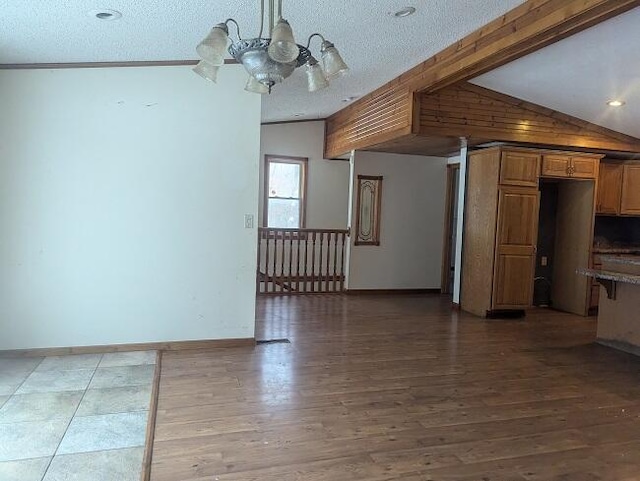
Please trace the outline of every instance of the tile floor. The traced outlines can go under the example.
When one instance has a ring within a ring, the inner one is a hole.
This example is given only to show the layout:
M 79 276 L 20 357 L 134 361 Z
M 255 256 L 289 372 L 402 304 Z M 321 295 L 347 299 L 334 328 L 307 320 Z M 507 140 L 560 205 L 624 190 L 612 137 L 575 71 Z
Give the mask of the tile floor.
M 138 481 L 141 470 L 147 422 L 156 358 L 156 351 L 138 351 L 97 355 L 79 355 L 17 359 L 0 359 L 0 481 Z

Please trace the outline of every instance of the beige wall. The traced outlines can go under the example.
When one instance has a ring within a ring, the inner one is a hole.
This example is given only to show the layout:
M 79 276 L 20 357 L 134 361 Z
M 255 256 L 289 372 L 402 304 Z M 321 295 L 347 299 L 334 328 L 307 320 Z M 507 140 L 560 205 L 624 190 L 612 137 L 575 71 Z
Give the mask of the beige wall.
M 0 349 L 11 349 L 218 338 L 246 338 L 254 336 L 256 230 L 244 228 L 243 214 L 257 215 L 260 97 L 243 91 L 246 76 L 240 66 L 224 66 L 216 86 L 201 79 L 185 67 L 167 67 L 0 71 L 0 232 Z
M 445 205 L 446 173 L 447 158 L 356 151 L 353 156 L 354 186 L 358 175 L 383 175 L 380 246 L 355 246 L 353 235 L 349 254 L 350 262 L 348 280 L 348 289 L 411 289 L 440 288 Z M 355 212 L 355 190 L 351 197 L 352 207 Z

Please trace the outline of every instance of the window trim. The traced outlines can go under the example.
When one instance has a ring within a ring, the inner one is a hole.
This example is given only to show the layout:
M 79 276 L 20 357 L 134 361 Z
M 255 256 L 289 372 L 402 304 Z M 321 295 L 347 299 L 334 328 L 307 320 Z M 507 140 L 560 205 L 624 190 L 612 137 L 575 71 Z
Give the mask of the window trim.
M 268 223 L 269 191 L 269 183 L 270 171 L 269 166 L 271 162 L 282 163 L 297 164 L 301 166 L 300 195 L 300 229 L 306 228 L 306 205 L 308 181 L 308 176 L 307 172 L 308 166 L 308 158 L 278 155 L 264 155 L 264 162 L 263 210 L 263 227 L 269 228 Z

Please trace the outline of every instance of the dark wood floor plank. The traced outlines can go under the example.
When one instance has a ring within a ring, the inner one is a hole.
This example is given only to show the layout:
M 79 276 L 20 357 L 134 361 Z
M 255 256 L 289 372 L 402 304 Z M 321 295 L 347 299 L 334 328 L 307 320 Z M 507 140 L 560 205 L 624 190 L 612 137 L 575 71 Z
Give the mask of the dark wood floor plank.
M 354 297 L 335 295 L 260 298 L 257 310 L 257 338 L 290 339 L 291 343 L 202 351 L 167 352 L 163 358 L 151 477 L 153 481 L 566 481 L 628 481 L 640 479 L 640 359 L 594 344 L 595 320 L 546 310 L 534 310 L 521 320 L 488 321 L 452 311 L 448 299 L 440 296 Z

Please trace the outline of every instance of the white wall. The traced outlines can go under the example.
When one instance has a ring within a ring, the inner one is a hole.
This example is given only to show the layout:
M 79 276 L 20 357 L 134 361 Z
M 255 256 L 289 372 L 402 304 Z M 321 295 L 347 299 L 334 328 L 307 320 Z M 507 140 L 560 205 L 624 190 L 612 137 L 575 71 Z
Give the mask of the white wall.
M 406 155 L 356 151 L 353 157 L 354 183 L 359 175 L 382 175 L 381 246 L 350 246 L 348 289 L 425 289 L 440 288 L 441 278 L 445 202 L 447 158 Z M 355 190 L 351 202 L 356 203 Z
M 262 225 L 264 177 L 264 155 L 279 155 L 308 158 L 308 179 L 307 194 L 306 227 L 311 228 L 342 229 L 347 228 L 347 222 L 349 195 L 349 165 L 348 160 L 327 160 L 323 158 L 324 138 L 324 121 L 262 125 L 261 143 L 260 188 L 260 225 Z
M 0 71 L 0 285 L 0 349 L 11 349 L 220 338 L 249 338 L 254 336 L 256 229 L 244 229 L 243 214 L 257 214 L 258 171 L 260 124 L 260 97 L 243 91 L 246 76 L 240 66 L 225 66 L 216 86 L 194 75 L 188 67 L 167 67 Z

